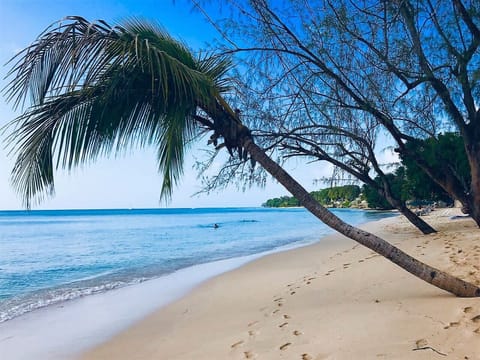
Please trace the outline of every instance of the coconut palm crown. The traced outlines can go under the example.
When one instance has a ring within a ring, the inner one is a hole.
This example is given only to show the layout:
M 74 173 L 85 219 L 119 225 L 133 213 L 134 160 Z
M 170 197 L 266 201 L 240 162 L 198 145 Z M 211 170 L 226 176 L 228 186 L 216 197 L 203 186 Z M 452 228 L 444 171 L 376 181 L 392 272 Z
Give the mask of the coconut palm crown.
M 228 58 L 212 56 L 194 57 L 186 46 L 173 38 L 158 24 L 132 19 L 112 27 L 102 21 L 91 23 L 80 17 L 69 17 L 50 26 L 28 47 L 10 61 L 15 63 L 8 75 L 11 79 L 5 90 L 7 97 L 17 107 L 23 107 L 26 99 L 30 98 L 31 103 L 24 113 L 7 126 L 15 128 L 7 139 L 17 158 L 12 174 L 12 183 L 22 197 L 24 205 L 28 208 L 54 193 L 54 168 L 69 169 L 108 153 L 124 151 L 127 146 L 156 146 L 159 171 L 163 174 L 161 196 L 169 196 L 183 172 L 184 155 L 189 143 L 198 133 L 198 121 L 212 129 L 221 125 L 221 113 L 234 114 L 220 95 L 229 90 L 226 74 L 231 64 Z M 198 115 L 199 108 L 206 114 L 217 114 L 216 121 Z

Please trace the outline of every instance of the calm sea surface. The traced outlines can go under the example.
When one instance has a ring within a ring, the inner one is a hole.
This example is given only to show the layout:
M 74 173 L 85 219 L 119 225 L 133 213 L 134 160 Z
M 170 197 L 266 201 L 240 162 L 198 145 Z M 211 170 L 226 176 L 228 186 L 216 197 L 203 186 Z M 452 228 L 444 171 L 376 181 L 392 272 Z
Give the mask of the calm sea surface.
M 154 278 L 194 265 L 312 243 L 331 231 L 304 209 L 222 208 L 202 209 L 158 209 L 102 210 L 14 211 L 0 211 L 0 323 L 33 310 L 83 296 L 102 292 Z M 335 213 L 351 224 L 359 224 L 395 215 L 395 213 L 339 209 Z

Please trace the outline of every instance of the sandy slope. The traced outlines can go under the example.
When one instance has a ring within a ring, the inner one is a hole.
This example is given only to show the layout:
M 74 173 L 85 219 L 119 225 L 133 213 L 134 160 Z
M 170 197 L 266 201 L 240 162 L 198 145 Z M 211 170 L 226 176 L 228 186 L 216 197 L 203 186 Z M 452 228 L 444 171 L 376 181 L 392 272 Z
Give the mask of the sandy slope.
M 374 253 L 336 234 L 315 245 L 268 256 L 207 282 L 180 300 L 160 310 L 101 346 L 85 354 L 84 359 L 319 359 L 480 359 L 480 299 L 460 299 L 420 281 Z M 449 219 L 456 211 L 439 209 L 424 218 L 441 232 L 423 237 L 402 218 L 387 219 L 367 226 L 368 230 L 382 236 L 423 261 L 480 285 L 480 231 L 470 219 Z

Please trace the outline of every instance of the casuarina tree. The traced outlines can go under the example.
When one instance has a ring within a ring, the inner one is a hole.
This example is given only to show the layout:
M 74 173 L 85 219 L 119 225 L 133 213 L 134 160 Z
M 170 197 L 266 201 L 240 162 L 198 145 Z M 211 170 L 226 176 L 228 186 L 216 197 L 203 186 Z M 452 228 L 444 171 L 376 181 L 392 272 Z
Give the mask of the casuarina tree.
M 311 114 L 311 118 L 301 117 L 292 129 L 290 117 L 283 132 L 288 133 L 306 126 L 323 136 L 322 126 L 329 125 L 320 114 L 326 109 L 347 113 L 342 122 L 341 130 L 349 129 L 354 139 L 359 133 L 346 124 L 345 119 L 364 125 L 366 116 L 375 121 L 382 136 L 388 135 L 389 141 L 402 157 L 408 157 L 449 195 L 462 203 L 464 210 L 480 225 L 480 110 L 478 106 L 479 87 L 480 7 L 478 1 L 402 0 L 389 1 L 315 0 L 288 0 L 282 1 L 256 0 L 240 1 L 222 0 L 230 9 L 227 19 L 216 21 L 225 39 L 224 51 L 241 54 L 246 68 L 266 79 L 264 89 L 278 97 L 287 94 L 290 98 L 281 99 L 297 111 L 302 105 L 298 99 L 305 103 L 304 112 Z M 441 159 L 444 163 L 442 171 L 438 172 L 423 154 L 406 145 L 430 139 L 440 145 L 440 134 L 454 131 L 459 134 L 463 142 L 462 152 L 468 163 L 469 179 L 465 182 L 455 170 L 455 159 Z M 309 156 L 301 147 L 294 144 L 295 154 Z M 306 150 L 310 152 L 309 136 L 300 135 L 305 141 Z M 314 155 L 324 158 L 324 154 L 315 151 Z M 388 198 L 388 188 L 383 189 Z M 296 136 L 295 141 L 303 140 Z

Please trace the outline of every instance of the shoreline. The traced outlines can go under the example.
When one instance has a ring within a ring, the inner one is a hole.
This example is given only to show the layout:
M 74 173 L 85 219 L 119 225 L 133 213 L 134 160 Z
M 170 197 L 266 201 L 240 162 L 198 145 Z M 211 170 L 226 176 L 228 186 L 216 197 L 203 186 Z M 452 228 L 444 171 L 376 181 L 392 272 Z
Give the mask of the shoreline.
M 291 248 L 314 242 L 331 231 L 312 216 L 303 216 L 306 210 L 285 213 L 286 222 L 277 222 L 279 212 L 275 211 L 271 214 L 263 209 L 234 208 L 212 212 L 207 209 L 199 209 L 200 215 L 180 209 L 161 211 L 153 209 L 141 210 L 136 214 L 122 210 L 118 213 L 111 210 L 84 210 L 81 214 L 67 210 L 55 210 L 52 214 L 28 216 L 6 215 L 2 220 L 2 225 L 7 225 L 2 241 L 24 235 L 33 241 L 31 245 L 26 241 L 18 246 L 6 245 L 6 256 L 2 258 L 3 270 L 7 269 L 5 281 L 0 284 L 0 296 L 6 301 L 0 301 L 0 323 L 47 306 L 54 306 L 82 297 L 97 294 L 168 275 L 179 269 L 201 263 L 206 263 L 228 258 L 241 257 L 284 247 Z M 364 212 L 350 212 L 343 216 L 355 218 L 352 223 L 364 222 L 375 219 L 375 215 Z M 186 230 L 178 231 L 167 224 L 174 224 L 180 219 L 193 219 Z M 214 232 L 209 230 L 210 225 L 220 221 L 222 229 Z M 76 230 L 72 236 L 64 234 L 66 225 Z M 99 231 L 91 234 L 90 226 L 83 226 L 90 221 Z M 27 270 L 23 265 L 24 259 L 27 264 L 32 256 L 35 260 Z M 44 250 L 36 251 L 36 245 L 45 242 Z M 139 216 L 141 222 L 136 226 L 136 218 L 129 215 Z M 45 236 L 35 228 L 40 224 Z M 272 224 L 278 231 L 271 232 Z M 49 227 L 53 233 L 44 231 Z M 67 242 L 61 240 L 65 235 Z M 178 219 L 178 215 L 187 215 Z
M 414 277 L 374 253 L 335 233 L 312 245 L 266 256 L 204 282 L 180 299 L 149 315 L 144 319 L 101 345 L 82 354 L 81 359 L 228 359 L 349 359 L 353 358 L 428 359 L 441 353 L 463 359 L 480 359 L 480 304 L 478 300 L 457 298 Z M 449 220 L 456 210 L 440 209 L 425 218 L 441 231 L 436 234 L 421 236 L 401 217 L 379 220 L 362 227 L 383 237 L 419 259 L 467 280 L 480 284 L 478 230 L 471 219 Z
M 263 257 L 312 245 L 331 235 L 333 230 L 329 229 L 316 240 L 300 241 L 258 253 L 213 261 L 183 268 L 159 277 L 100 293 L 84 296 L 39 308 L 0 323 L 0 358 L 6 357 L 10 360 L 29 360 L 35 358 L 54 360 L 73 358 L 109 340 L 156 311 L 185 296 L 198 287 L 216 277 Z M 26 343 L 30 344 L 28 348 L 21 347 Z
M 105 292 L 82 297 L 43 307 L 0 323 L 0 355 L 5 356 L 10 360 L 27 360 L 38 358 L 53 360 L 72 358 L 112 338 L 149 315 L 178 300 L 211 279 L 236 269 L 264 256 L 312 245 L 312 243 L 288 245 L 265 252 L 194 265 L 157 278 Z M 18 350 L 25 343 L 32 344 L 26 349 Z M 73 321 L 74 327 L 69 326 Z M 145 298 L 152 299 L 145 302 Z

